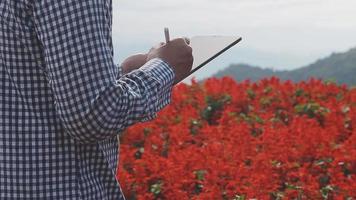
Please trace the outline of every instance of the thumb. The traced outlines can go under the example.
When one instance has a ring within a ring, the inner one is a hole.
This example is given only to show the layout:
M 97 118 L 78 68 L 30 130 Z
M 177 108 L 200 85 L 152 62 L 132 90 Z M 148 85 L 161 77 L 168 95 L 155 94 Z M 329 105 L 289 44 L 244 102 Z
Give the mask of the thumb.
M 183 38 L 188 45 L 190 45 L 190 39 L 187 37 L 183 37 Z
M 149 52 L 155 50 L 153 49 L 157 49 L 165 45 L 165 43 L 163 42 L 161 42 L 159 43 L 154 46 L 150 48 Z
M 163 46 L 164 45 L 166 44 L 163 42 L 161 42 L 154 47 L 154 48 L 158 48 Z

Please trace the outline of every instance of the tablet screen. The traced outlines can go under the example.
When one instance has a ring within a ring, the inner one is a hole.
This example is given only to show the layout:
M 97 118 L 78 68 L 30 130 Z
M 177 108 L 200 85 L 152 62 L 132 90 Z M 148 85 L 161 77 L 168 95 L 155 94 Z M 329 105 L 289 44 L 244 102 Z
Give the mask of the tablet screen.
M 193 51 L 193 56 L 194 60 L 192 69 L 191 74 L 193 73 L 211 61 L 230 48 L 236 44 L 241 41 L 241 37 L 229 36 L 195 36 L 190 39 L 190 46 L 192 47 Z

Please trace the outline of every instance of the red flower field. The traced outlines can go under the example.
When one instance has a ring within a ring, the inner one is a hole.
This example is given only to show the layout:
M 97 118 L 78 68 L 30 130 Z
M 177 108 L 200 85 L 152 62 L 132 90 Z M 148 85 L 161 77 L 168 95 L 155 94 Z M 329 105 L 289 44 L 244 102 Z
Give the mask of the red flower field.
M 190 199 L 194 200 L 219 199 L 233 200 L 263 199 L 345 199 L 350 200 L 356 198 L 356 89 L 312 79 L 302 83 L 283 82 L 275 78 L 267 79 L 254 83 L 246 81 L 238 83 L 229 78 L 209 79 L 203 84 L 193 83 L 189 85 L 182 84 L 175 87 L 172 98 L 172 104 L 160 112 L 156 120 L 148 123 L 138 124 L 126 130 L 121 138 L 120 163 L 117 176 L 128 200 L 136 199 L 141 200 L 157 199 L 178 200 Z

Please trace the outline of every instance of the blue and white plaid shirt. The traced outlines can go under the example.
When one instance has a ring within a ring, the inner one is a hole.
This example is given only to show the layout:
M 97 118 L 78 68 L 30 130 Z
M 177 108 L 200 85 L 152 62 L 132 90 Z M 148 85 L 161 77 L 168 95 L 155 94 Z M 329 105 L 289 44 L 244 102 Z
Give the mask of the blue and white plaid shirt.
M 172 69 L 161 59 L 152 59 L 141 68 L 125 75 L 120 74 L 118 67 L 113 63 L 113 51 L 111 34 L 112 20 L 112 0 L 0 0 L 0 199 L 8 200 L 33 199 L 37 200 L 46 199 L 88 199 L 103 200 L 124 199 L 119 184 L 115 178 L 118 159 L 118 145 L 117 136 L 122 130 L 136 122 L 153 119 L 158 111 L 169 103 L 174 76 Z

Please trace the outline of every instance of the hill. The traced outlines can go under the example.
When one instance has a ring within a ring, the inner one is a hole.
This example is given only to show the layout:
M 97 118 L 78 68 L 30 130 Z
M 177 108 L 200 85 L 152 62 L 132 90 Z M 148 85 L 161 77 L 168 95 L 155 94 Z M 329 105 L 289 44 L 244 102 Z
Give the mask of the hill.
M 251 66 L 247 64 L 234 64 L 223 70 L 218 72 L 213 76 L 218 77 L 227 76 L 231 76 L 237 80 L 242 80 L 249 79 L 253 81 L 256 81 L 267 77 L 276 76 L 283 80 L 290 80 L 297 81 L 306 80 L 312 77 L 320 78 L 324 80 L 333 80 L 339 83 L 350 85 L 356 85 L 356 48 L 355 48 L 343 53 L 334 53 L 328 57 L 323 59 L 318 60 L 310 65 L 293 70 L 285 71 L 276 71 L 269 69 L 264 69 L 260 67 L 256 66 Z

